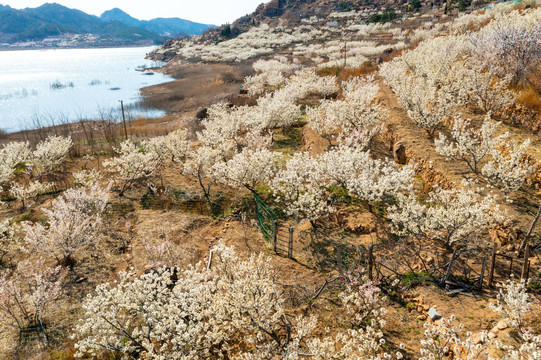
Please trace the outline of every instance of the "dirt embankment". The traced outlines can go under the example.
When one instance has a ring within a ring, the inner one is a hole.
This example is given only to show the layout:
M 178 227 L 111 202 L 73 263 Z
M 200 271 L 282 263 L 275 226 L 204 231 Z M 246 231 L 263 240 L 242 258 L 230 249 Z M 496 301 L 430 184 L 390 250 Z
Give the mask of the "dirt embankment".
M 167 111 L 170 116 L 177 118 L 193 118 L 198 109 L 208 107 L 213 104 L 227 99 L 232 96 L 237 94 L 242 87 L 244 77 L 251 75 L 252 71 L 251 62 L 235 64 L 205 64 L 201 63 L 195 64 L 174 60 L 169 63 L 160 71 L 175 78 L 175 81 L 152 86 L 141 89 L 145 105 Z

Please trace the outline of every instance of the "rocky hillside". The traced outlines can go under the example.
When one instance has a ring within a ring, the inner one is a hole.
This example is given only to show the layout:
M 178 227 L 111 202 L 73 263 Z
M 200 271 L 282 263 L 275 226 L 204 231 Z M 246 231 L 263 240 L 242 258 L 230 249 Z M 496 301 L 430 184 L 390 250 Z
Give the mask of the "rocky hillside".
M 168 61 L 178 55 L 182 58 L 192 60 L 216 61 L 243 60 L 267 54 L 277 49 L 286 50 L 288 45 L 302 43 L 323 44 L 329 40 L 344 41 L 356 41 L 363 38 L 363 25 L 388 26 L 394 21 L 393 27 L 407 29 L 418 29 L 423 16 L 431 17 L 430 22 L 438 22 L 450 15 L 470 8 L 471 1 L 467 0 L 444 2 L 440 0 L 429 2 L 425 0 L 375 0 L 353 1 L 331 0 L 273 0 L 269 2 L 260 4 L 253 13 L 239 18 L 235 22 L 211 29 L 187 42 L 180 40 L 170 39 L 148 57 L 154 60 Z M 264 51 L 239 51 L 239 44 L 229 42 L 234 48 L 233 53 L 251 53 L 238 56 L 223 56 L 224 49 L 217 50 L 216 54 L 201 54 L 197 51 L 193 52 L 189 47 L 199 45 L 214 45 L 218 48 L 226 46 L 221 44 L 239 38 L 238 43 L 249 43 L 249 47 L 253 49 L 264 48 Z M 373 35 L 383 29 L 373 27 L 367 35 Z M 386 41 L 378 41 L 377 46 L 383 45 Z M 287 33 L 297 38 L 281 34 L 277 33 Z

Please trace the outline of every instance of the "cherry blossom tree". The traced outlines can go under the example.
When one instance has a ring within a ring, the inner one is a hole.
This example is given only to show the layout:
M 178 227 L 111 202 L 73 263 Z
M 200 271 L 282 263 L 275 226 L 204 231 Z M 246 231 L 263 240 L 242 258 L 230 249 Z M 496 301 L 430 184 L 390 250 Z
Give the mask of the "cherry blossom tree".
M 488 178 L 496 185 L 500 185 L 503 191 L 506 196 L 513 192 L 518 190 L 524 183 L 526 179 L 535 169 L 535 165 L 531 159 L 527 157 L 526 151 L 531 143 L 530 138 L 519 144 L 513 140 L 506 141 L 498 147 L 493 149 L 491 154 L 493 159 L 486 164 L 482 170 L 482 174 Z
M 26 184 L 25 185 L 13 182 L 9 191 L 11 195 L 15 197 L 19 201 L 21 201 L 22 205 L 22 209 L 26 208 L 28 200 L 48 191 L 54 186 L 52 183 L 44 183 L 37 181 L 32 181 Z
M 460 160 L 465 162 L 474 173 L 479 172 L 478 164 L 486 157 L 491 155 L 495 150 L 510 134 L 505 134 L 498 136 L 496 134 L 498 124 L 490 120 L 490 116 L 487 116 L 479 129 L 473 127 L 470 119 L 463 119 L 459 116 L 455 116 L 451 133 L 452 140 L 447 139 L 447 137 L 441 133 L 439 139 L 435 140 L 436 151 L 449 159 Z
M 365 148 L 370 144 L 372 139 L 382 131 L 385 118 L 384 111 L 379 105 L 375 104 L 375 98 L 379 90 L 379 86 L 375 82 L 374 77 L 369 77 L 365 78 L 354 78 L 342 84 L 343 88 L 343 99 L 335 101 L 326 101 L 316 108 L 309 108 L 307 111 L 307 117 L 309 122 L 309 126 L 325 138 L 332 144 L 331 140 L 336 140 L 341 143 L 358 146 Z
M 104 162 L 103 165 L 111 171 L 116 174 L 116 178 L 119 182 L 119 195 L 123 196 L 125 192 L 137 183 L 141 181 L 149 178 L 155 175 L 161 162 L 160 157 L 154 148 L 150 148 L 148 143 L 144 142 L 139 146 L 135 144 L 129 139 L 120 144 L 120 148 L 114 150 L 120 155 Z
M 60 267 L 50 268 L 44 267 L 37 262 L 24 261 L 19 263 L 16 269 L 11 274 L 5 271 L 0 274 L 0 327 L 8 331 L 14 328 L 18 330 L 22 330 L 30 327 L 43 326 L 45 321 L 44 319 L 54 307 L 56 302 L 62 293 L 62 276 Z
M 541 63 L 541 44 L 539 40 L 541 37 L 541 26 L 538 22 L 533 24 L 528 24 L 528 22 L 513 22 L 511 17 L 507 19 L 503 17 L 471 40 L 478 49 L 478 55 L 488 64 L 490 64 L 492 71 L 502 78 L 511 74 L 513 84 L 517 84 L 524 81 L 528 81 L 530 76 L 536 73 Z
M 0 150 L 0 185 L 1 185 L 9 181 L 15 174 L 18 165 L 23 165 L 31 159 L 32 153 L 28 142 L 9 142 L 3 146 Z
M 414 171 L 411 166 L 398 167 L 395 163 L 371 158 L 370 153 L 356 147 L 341 146 L 331 149 L 318 157 L 312 157 L 306 153 L 296 153 L 286 163 L 284 168 L 278 172 L 271 187 L 277 194 L 280 200 L 286 203 L 286 211 L 289 215 L 313 221 L 320 217 L 327 215 L 335 211 L 330 201 L 337 196 L 333 191 L 339 188 L 362 203 L 370 209 L 373 202 L 385 201 L 399 193 L 411 189 Z
M 95 184 L 89 187 L 69 189 L 52 202 L 51 209 L 42 209 L 48 219 L 45 225 L 38 223 L 27 223 L 23 225 L 25 233 L 24 241 L 27 245 L 27 251 L 38 251 L 55 258 L 59 263 L 73 266 L 74 262 L 73 255 L 81 249 L 91 245 L 97 241 L 102 221 L 101 214 L 105 211 L 109 195 L 108 190 L 101 188 Z
M 271 187 L 278 197 L 278 201 L 282 201 L 286 204 L 285 211 L 288 215 L 296 218 L 314 221 L 319 218 L 334 212 L 335 210 L 330 204 L 330 196 L 324 188 L 325 180 L 319 176 L 318 164 L 317 160 L 305 152 L 299 152 L 294 154 L 290 159 L 286 161 L 285 167 L 278 172 L 273 180 Z
M 213 166 L 211 176 L 218 181 L 234 187 L 243 187 L 255 193 L 257 186 L 265 183 L 269 183 L 273 177 L 281 160 L 280 154 L 271 151 L 265 148 L 253 150 L 245 147 L 242 152 L 236 155 L 231 159 L 226 162 L 222 162 L 218 163 Z
M 488 347 L 486 343 L 489 339 L 487 330 L 481 333 L 481 342 L 476 342 L 472 337 L 472 333 L 465 330 L 463 324 L 456 322 L 456 317 L 452 314 L 450 318 L 443 318 L 436 323 L 425 322 L 424 326 L 425 330 L 424 335 L 425 338 L 420 340 L 420 355 L 419 360 L 441 359 L 445 358 L 451 354 L 459 358 L 474 359 L 479 358 L 482 352 L 486 351 Z
M 253 254 L 245 260 L 241 260 L 232 248 L 220 244 L 212 250 L 216 258 L 211 269 L 199 264 L 182 271 L 178 269 L 161 269 L 138 277 L 133 274 L 121 273 L 119 281 L 115 284 L 98 285 L 94 294 L 88 297 L 83 306 L 85 312 L 76 329 L 78 356 L 96 355 L 104 350 L 117 351 L 127 357 L 137 354 L 148 359 L 197 359 L 223 357 L 242 359 L 294 358 L 307 357 L 318 359 L 328 359 L 353 360 L 365 355 L 375 360 L 392 358 L 384 350 L 383 332 L 385 309 L 380 306 L 378 291 L 365 291 L 363 286 L 349 286 L 339 297 L 348 314 L 352 317 L 355 328 L 319 340 L 311 334 L 316 326 L 316 318 L 299 316 L 293 319 L 286 315 L 284 300 L 276 283 L 276 274 L 270 266 L 270 260 L 267 256 Z M 245 343 L 248 350 L 237 349 L 234 344 Z
M 526 314 L 530 313 L 531 309 L 531 298 L 523 281 L 517 281 L 509 279 L 505 285 L 505 289 L 500 289 L 498 294 L 496 303 L 490 303 L 490 308 L 501 315 L 508 325 L 518 329 L 522 326 L 523 321 Z
M 415 194 L 406 195 L 398 193 L 397 204 L 390 207 L 387 216 L 392 222 L 395 230 L 399 235 L 413 235 L 419 237 L 439 240 L 448 247 L 458 242 L 464 242 L 472 239 L 493 226 L 504 221 L 504 213 L 497 204 L 496 199 L 493 195 L 481 195 L 480 190 L 468 183 L 463 183 L 462 187 L 448 190 L 436 187 L 428 195 L 426 202 L 421 203 Z
M 32 166 L 37 167 L 38 171 L 46 173 L 52 170 L 54 166 L 56 166 L 63 162 L 68 155 L 73 143 L 71 137 L 53 136 L 49 136 L 47 139 L 37 144 L 36 148 L 32 155 Z

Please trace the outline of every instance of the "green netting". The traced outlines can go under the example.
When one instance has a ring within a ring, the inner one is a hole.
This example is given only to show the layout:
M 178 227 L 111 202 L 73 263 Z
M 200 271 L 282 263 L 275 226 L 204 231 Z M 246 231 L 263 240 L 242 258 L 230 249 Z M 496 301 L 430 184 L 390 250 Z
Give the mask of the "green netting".
M 257 219 L 259 226 L 264 236 L 267 241 L 271 241 L 273 237 L 274 224 L 277 220 L 275 213 L 260 199 L 258 195 L 254 192 L 253 194 L 255 199 Z

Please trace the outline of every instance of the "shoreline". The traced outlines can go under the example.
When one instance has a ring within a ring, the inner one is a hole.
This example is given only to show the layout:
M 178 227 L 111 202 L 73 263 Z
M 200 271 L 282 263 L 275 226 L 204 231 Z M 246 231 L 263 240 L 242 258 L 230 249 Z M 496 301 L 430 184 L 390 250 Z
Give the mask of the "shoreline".
M 87 46 L 65 47 L 22 47 L 18 48 L 6 47 L 0 47 L 0 52 L 20 51 L 51 50 L 70 50 L 93 49 L 109 49 L 132 48 L 154 47 L 158 47 L 160 45 L 152 44 L 146 45 L 133 45 L 111 46 Z

